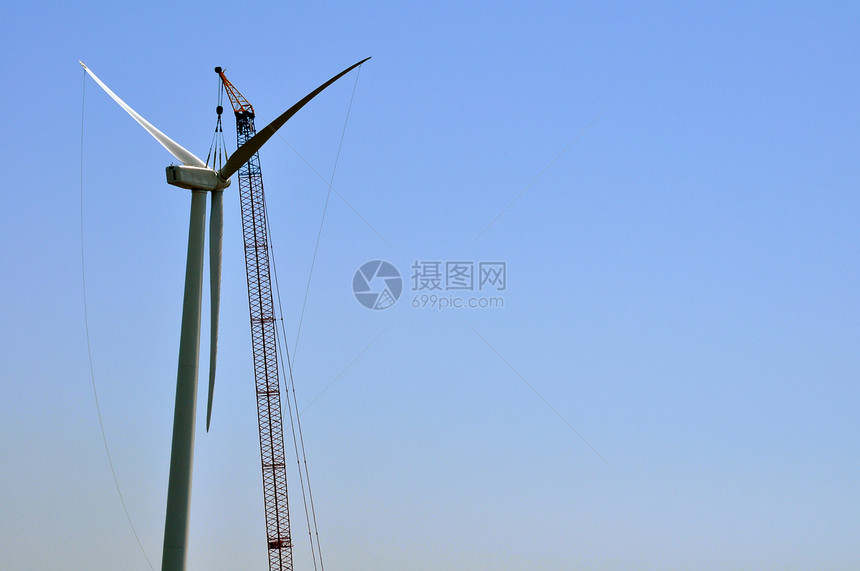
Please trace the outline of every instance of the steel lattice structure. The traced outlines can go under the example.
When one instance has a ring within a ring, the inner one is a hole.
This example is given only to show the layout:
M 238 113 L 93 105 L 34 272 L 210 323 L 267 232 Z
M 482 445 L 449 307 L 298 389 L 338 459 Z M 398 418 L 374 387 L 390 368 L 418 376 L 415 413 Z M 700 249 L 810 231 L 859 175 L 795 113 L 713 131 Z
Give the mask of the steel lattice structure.
M 259 155 L 255 154 L 238 172 L 238 176 L 248 291 L 260 441 L 269 566 L 270 571 L 289 571 L 293 570 L 283 430 L 283 421 L 281 408 L 277 351 L 276 324 L 270 274 L 269 248 L 264 194 Z M 238 148 L 256 134 L 253 109 L 248 106 L 236 111 Z
M 283 430 L 277 350 L 277 335 L 270 267 L 267 217 L 258 149 L 294 114 L 330 84 L 371 58 L 365 58 L 340 72 L 308 94 L 273 121 L 258 135 L 255 128 L 253 107 L 229 81 L 220 67 L 216 68 L 234 111 L 237 123 L 237 150 L 227 161 L 224 168 L 235 165 L 239 186 L 247 280 L 260 440 L 268 555 L 270 571 L 292 571 L 293 568 Z M 218 113 L 220 117 L 223 110 L 219 100 Z M 311 513 L 313 513 L 313 502 L 310 498 Z M 322 553 L 318 559 L 322 567 Z M 306 491 L 310 499 L 309 485 Z

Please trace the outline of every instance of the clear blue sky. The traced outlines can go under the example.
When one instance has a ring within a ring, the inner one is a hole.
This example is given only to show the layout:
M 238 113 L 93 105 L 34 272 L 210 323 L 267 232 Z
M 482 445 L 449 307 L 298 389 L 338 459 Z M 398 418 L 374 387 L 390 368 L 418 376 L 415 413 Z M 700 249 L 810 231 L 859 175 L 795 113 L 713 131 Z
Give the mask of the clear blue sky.
M 142 115 L 199 156 L 205 156 L 214 126 L 218 64 L 255 106 L 259 127 L 343 67 L 369 55 L 374 59 L 303 109 L 261 153 L 289 343 L 294 344 L 327 187 L 291 147 L 325 177 L 330 177 L 353 88 L 355 92 L 334 185 L 327 213 L 297 348 L 295 374 L 301 408 L 337 380 L 302 416 L 326 566 L 329 570 L 840 569 L 860 569 L 860 386 L 860 206 L 857 199 L 860 120 L 860 9 L 850 3 L 600 4 L 502 2 L 459 4 L 328 3 L 307 5 L 136 2 L 6 4 L 1 16 L 4 185 L 0 222 L 0 565 L 5 569 L 148 569 L 119 501 L 102 443 L 88 365 L 81 278 L 81 186 L 90 340 L 105 429 L 120 487 L 143 548 L 157 569 L 160 560 L 189 198 L 163 181 L 171 157 L 88 80 L 85 93 L 81 59 Z M 265 569 L 263 515 L 238 199 L 228 190 L 220 364 L 212 432 L 198 431 L 189 569 Z M 504 308 L 437 311 L 413 308 L 409 266 L 416 260 L 507 262 Z M 372 312 L 357 303 L 351 289 L 355 269 L 371 259 L 388 260 L 404 274 L 406 291 L 391 309 Z M 297 569 L 308 569 L 302 519 L 296 517 Z M 232 149 L 233 119 L 224 126 Z

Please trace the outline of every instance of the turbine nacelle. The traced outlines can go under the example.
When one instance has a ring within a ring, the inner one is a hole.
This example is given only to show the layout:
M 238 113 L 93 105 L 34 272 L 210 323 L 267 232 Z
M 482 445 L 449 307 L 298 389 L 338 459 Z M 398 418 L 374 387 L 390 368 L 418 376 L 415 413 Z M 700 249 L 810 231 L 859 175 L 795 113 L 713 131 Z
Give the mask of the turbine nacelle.
M 182 188 L 192 190 L 212 191 L 221 190 L 230 186 L 231 182 L 230 178 L 223 180 L 218 172 L 210 168 L 187 165 L 171 165 L 166 168 L 166 175 L 168 184 Z

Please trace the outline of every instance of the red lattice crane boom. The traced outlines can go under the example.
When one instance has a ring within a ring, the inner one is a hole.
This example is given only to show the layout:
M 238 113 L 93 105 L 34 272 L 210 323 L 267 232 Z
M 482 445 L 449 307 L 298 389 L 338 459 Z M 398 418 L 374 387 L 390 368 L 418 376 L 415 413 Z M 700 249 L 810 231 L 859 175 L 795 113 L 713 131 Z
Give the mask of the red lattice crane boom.
M 272 291 L 265 201 L 259 156 L 256 152 L 237 172 L 239 188 L 248 292 L 260 442 L 269 567 L 270 571 L 293 571 L 288 498 L 277 350 L 276 323 Z M 220 67 L 215 69 L 221 79 L 235 113 L 237 125 L 237 149 L 256 134 L 253 107 L 229 81 Z
M 340 72 L 301 99 L 257 134 L 254 122 L 255 114 L 252 106 L 227 78 L 220 67 L 215 68 L 230 99 L 237 122 L 237 150 L 226 162 L 224 169 L 235 164 L 239 186 L 247 281 L 260 441 L 268 555 L 270 571 L 292 571 L 293 567 L 283 430 L 283 419 L 281 410 L 277 335 L 269 255 L 268 227 L 259 154 L 255 151 L 294 114 L 317 95 L 340 78 L 369 59 L 365 58 Z M 316 526 L 309 481 L 305 496 L 305 511 L 308 516 L 307 503 L 311 506 L 308 524 Z M 315 549 L 311 538 L 315 569 L 318 560 L 322 570 L 322 557 L 317 536 Z M 301 434 L 297 408 L 293 418 Z M 219 104 L 219 126 L 222 109 Z M 303 476 L 307 477 L 307 462 Z M 301 466 L 298 475 L 302 479 Z

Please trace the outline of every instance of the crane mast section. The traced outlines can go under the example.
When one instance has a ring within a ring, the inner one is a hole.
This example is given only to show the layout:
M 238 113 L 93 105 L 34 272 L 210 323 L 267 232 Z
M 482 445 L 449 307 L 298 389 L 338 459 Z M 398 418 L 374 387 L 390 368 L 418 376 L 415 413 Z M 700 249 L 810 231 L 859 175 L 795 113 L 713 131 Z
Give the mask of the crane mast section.
M 270 268 L 267 218 L 259 154 L 255 153 L 237 173 L 241 211 L 248 292 L 261 456 L 269 567 L 270 571 L 293 571 L 289 514 L 287 481 L 278 365 L 276 327 Z M 256 135 L 253 107 L 228 80 L 220 69 L 216 69 L 222 80 L 235 112 L 237 124 L 237 149 Z

